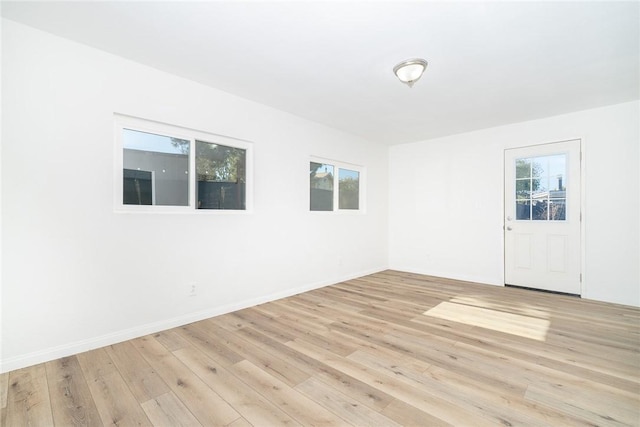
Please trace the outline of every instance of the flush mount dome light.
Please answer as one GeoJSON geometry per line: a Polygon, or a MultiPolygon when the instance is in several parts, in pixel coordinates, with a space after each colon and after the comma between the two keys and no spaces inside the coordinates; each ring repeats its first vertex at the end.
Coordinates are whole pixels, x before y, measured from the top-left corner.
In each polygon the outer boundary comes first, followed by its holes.
{"type": "Polygon", "coordinates": [[[423,59],[416,58],[406,60],[396,65],[393,69],[394,72],[400,81],[406,84],[411,88],[415,82],[419,80],[428,65],[427,61],[423,59]]]}

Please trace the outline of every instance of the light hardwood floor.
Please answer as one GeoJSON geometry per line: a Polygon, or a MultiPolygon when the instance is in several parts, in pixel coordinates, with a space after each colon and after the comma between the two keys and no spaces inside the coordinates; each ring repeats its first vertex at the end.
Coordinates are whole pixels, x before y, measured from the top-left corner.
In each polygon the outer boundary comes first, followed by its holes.
{"type": "Polygon", "coordinates": [[[488,286],[393,271],[387,271],[81,354],[0,375],[1,421],[2,426],[141,425],[172,426],[185,425],[230,426],[325,425],[385,426],[398,425],[437,426],[563,426],[567,425],[640,426],[640,309],[518,289],[488,286]]]}

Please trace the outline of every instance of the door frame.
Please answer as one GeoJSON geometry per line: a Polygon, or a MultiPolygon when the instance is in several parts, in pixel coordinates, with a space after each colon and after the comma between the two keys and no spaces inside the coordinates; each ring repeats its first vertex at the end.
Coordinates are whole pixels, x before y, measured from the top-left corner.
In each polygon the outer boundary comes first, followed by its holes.
{"type": "Polygon", "coordinates": [[[506,208],[506,194],[505,189],[506,185],[506,171],[505,152],[506,150],[541,146],[577,140],[580,140],[580,154],[579,158],[580,172],[580,262],[580,271],[581,279],[579,296],[584,299],[587,289],[586,260],[586,220],[585,197],[586,193],[585,188],[585,171],[586,147],[585,138],[580,136],[538,143],[528,143],[521,145],[505,145],[502,150],[502,202],[501,211],[502,233],[501,246],[502,244],[502,287],[506,286],[506,229],[505,206],[506,208]]]}

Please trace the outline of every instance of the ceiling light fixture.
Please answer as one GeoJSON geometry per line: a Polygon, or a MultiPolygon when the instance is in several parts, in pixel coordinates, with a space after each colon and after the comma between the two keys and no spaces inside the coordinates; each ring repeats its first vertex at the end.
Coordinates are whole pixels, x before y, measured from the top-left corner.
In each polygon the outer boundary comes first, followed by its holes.
{"type": "Polygon", "coordinates": [[[416,58],[406,60],[396,65],[393,69],[394,72],[400,81],[406,84],[411,88],[415,82],[419,80],[428,65],[427,61],[423,59],[416,58]]]}

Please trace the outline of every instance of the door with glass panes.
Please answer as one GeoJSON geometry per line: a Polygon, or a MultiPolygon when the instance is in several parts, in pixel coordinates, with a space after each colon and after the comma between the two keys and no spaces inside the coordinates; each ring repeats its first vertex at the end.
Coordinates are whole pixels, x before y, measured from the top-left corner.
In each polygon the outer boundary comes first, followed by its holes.
{"type": "Polygon", "coordinates": [[[580,139],[555,143],[505,150],[505,200],[504,223],[505,253],[505,284],[581,295],[581,182],[581,147],[580,139]]]}

